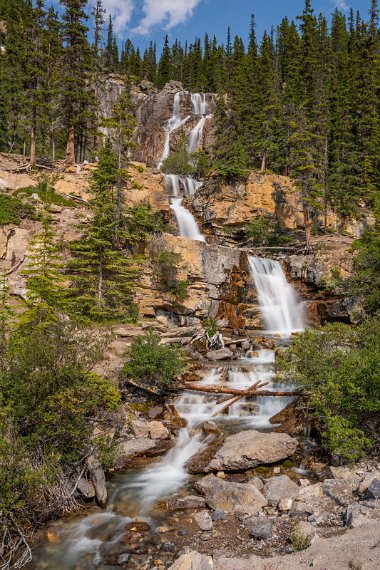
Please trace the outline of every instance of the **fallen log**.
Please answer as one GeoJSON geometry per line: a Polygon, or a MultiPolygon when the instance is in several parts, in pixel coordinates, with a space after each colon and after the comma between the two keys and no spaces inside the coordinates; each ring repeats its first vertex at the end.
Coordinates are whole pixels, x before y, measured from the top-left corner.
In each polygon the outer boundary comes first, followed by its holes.
{"type": "Polygon", "coordinates": [[[275,396],[282,397],[287,396],[292,397],[301,395],[301,391],[295,391],[291,392],[285,391],[273,391],[258,389],[250,390],[246,390],[236,389],[220,386],[221,387],[211,386],[202,386],[190,384],[185,383],[184,389],[190,391],[196,391],[214,394],[229,394],[235,396],[275,396]]]}
{"type": "MultiPolygon", "coordinates": [[[[233,397],[229,396],[225,398],[222,399],[218,404],[228,401],[228,403],[211,417],[216,417],[222,414],[234,404],[239,401],[239,400],[244,398],[244,394],[239,396],[233,397]]],[[[251,386],[246,390],[246,392],[250,392],[254,390],[258,390],[261,389],[259,388],[268,384],[268,382],[257,381],[251,386]]]]}

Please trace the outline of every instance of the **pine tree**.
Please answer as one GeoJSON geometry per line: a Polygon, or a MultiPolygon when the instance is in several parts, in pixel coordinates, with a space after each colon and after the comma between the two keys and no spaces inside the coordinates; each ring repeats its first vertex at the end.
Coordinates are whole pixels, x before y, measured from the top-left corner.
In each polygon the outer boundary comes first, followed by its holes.
{"type": "Polygon", "coordinates": [[[161,57],[160,58],[157,71],[157,84],[158,88],[162,89],[165,85],[171,78],[171,51],[169,45],[169,40],[167,34],[164,41],[164,45],[161,57]]]}
{"type": "Polygon", "coordinates": [[[9,283],[6,274],[4,273],[0,275],[0,374],[4,371],[6,360],[6,355],[8,343],[8,338],[11,327],[11,323],[10,323],[13,313],[10,303],[9,294],[9,283]]]}
{"type": "Polygon", "coordinates": [[[64,119],[68,134],[66,165],[73,165],[75,161],[83,159],[86,148],[86,129],[89,109],[93,103],[93,94],[89,88],[88,79],[90,67],[90,50],[87,38],[88,29],[85,24],[88,17],[85,11],[87,0],[59,0],[65,9],[62,17],[63,21],[63,33],[65,44],[61,84],[62,92],[64,119]]]}
{"type": "Polygon", "coordinates": [[[111,141],[108,137],[101,151],[97,168],[93,174],[91,188],[94,197],[90,204],[92,215],[90,222],[82,239],[72,244],[71,248],[74,258],[71,266],[73,285],[72,297],[75,310],[78,315],[91,320],[102,321],[127,318],[132,304],[132,297],[133,285],[136,275],[131,259],[122,251],[115,247],[115,241],[122,242],[123,236],[115,213],[118,209],[118,193],[116,189],[119,173],[118,158],[113,149],[111,141]]]}

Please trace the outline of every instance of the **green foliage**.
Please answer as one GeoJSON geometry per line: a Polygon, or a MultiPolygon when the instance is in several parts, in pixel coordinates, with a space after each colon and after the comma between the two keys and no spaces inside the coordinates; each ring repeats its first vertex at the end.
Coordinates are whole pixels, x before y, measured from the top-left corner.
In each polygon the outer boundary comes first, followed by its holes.
{"type": "Polygon", "coordinates": [[[4,194],[0,194],[0,226],[11,224],[19,225],[23,219],[27,218],[30,219],[36,219],[36,209],[31,205],[23,203],[23,201],[13,195],[4,194]]]}
{"type": "Polygon", "coordinates": [[[361,457],[364,449],[368,448],[371,434],[365,434],[362,422],[366,414],[378,413],[380,409],[380,353],[379,349],[380,333],[380,320],[374,316],[355,328],[340,324],[332,324],[319,329],[306,331],[294,339],[292,346],[276,360],[276,367],[281,379],[303,386],[310,409],[310,413],[314,414],[322,430],[327,447],[348,460],[355,460],[361,457]]]}
{"type": "Polygon", "coordinates": [[[170,155],[163,163],[161,167],[163,172],[168,173],[186,176],[192,175],[194,171],[194,167],[192,163],[192,158],[189,152],[187,138],[184,132],[182,132],[178,143],[176,148],[170,155]]]}
{"type": "Polygon", "coordinates": [[[66,207],[75,207],[75,202],[57,193],[54,187],[56,183],[59,179],[59,175],[40,174],[37,178],[38,182],[36,186],[21,188],[15,191],[14,195],[19,196],[26,196],[30,197],[34,194],[37,194],[42,202],[45,206],[56,205],[66,207]]]}
{"type": "Polygon", "coordinates": [[[111,140],[107,139],[101,152],[97,169],[93,173],[91,187],[94,197],[90,204],[92,216],[82,239],[71,244],[73,259],[70,265],[73,282],[73,288],[71,298],[74,312],[83,318],[98,321],[127,320],[130,316],[130,310],[133,305],[132,300],[133,285],[136,275],[133,258],[121,247],[128,239],[124,209],[120,192],[115,190],[120,182],[119,175],[118,159],[113,149],[111,140]]]}
{"type": "Polygon", "coordinates": [[[218,326],[217,321],[215,318],[208,316],[203,322],[202,324],[208,336],[211,338],[218,332],[218,326]]]}
{"type": "Polygon", "coordinates": [[[253,244],[259,246],[269,246],[283,241],[284,237],[280,234],[277,222],[274,216],[266,215],[261,216],[261,217],[254,219],[248,224],[244,228],[245,237],[252,241],[253,244]]]}
{"type": "Polygon", "coordinates": [[[96,449],[97,457],[103,468],[106,471],[114,467],[115,465],[117,454],[117,445],[115,441],[111,436],[107,435],[99,435],[92,439],[96,449]]]}
{"type": "Polygon", "coordinates": [[[185,368],[185,360],[183,350],[179,344],[164,345],[160,345],[160,337],[156,334],[152,332],[148,332],[135,338],[132,343],[127,355],[127,361],[123,367],[122,374],[134,381],[161,386],[165,386],[171,383],[185,368]]]}
{"type": "Polygon", "coordinates": [[[128,236],[127,238],[129,242],[134,243],[144,241],[152,234],[160,234],[164,231],[165,227],[164,221],[159,213],[153,210],[152,205],[148,202],[146,203],[142,203],[127,210],[128,228],[128,236]]]}
{"type": "Polygon", "coordinates": [[[179,300],[182,300],[188,297],[188,290],[189,282],[187,281],[178,280],[178,267],[182,258],[179,253],[174,252],[163,249],[164,250],[157,249],[156,251],[152,251],[152,258],[154,266],[153,268],[154,274],[158,282],[164,290],[170,293],[179,300]]]}
{"type": "Polygon", "coordinates": [[[311,542],[310,538],[301,532],[301,530],[296,527],[290,532],[289,539],[291,543],[294,550],[298,552],[304,550],[310,546],[311,542]]]}

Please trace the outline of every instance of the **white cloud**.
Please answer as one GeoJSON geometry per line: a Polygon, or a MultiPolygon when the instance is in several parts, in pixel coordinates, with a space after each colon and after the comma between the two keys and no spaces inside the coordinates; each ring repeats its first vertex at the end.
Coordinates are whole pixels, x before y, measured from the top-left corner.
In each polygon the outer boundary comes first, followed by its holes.
{"type": "Polygon", "coordinates": [[[332,4],[337,8],[343,11],[345,11],[349,10],[349,6],[346,2],[345,0],[332,0],[332,4]]]}
{"type": "Polygon", "coordinates": [[[143,35],[148,33],[153,26],[162,25],[168,30],[186,21],[192,17],[194,9],[203,0],[144,0],[143,9],[144,15],[137,26],[133,31],[138,34],[143,35]]]}
{"type": "Polygon", "coordinates": [[[110,15],[112,16],[114,31],[116,34],[123,32],[128,24],[130,23],[131,18],[134,8],[134,0],[103,0],[103,5],[106,10],[106,18],[110,15]]]}

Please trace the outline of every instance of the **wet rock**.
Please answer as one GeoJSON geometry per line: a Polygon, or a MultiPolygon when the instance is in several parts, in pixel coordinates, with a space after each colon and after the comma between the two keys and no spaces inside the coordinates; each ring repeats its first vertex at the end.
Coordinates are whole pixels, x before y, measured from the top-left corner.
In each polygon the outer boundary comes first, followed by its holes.
{"type": "Polygon", "coordinates": [[[220,434],[221,432],[220,428],[218,426],[214,421],[208,420],[202,425],[202,429],[205,434],[207,435],[220,434]]]}
{"type": "Polygon", "coordinates": [[[77,486],[77,490],[84,499],[89,500],[94,499],[95,497],[95,489],[93,484],[83,477],[81,477],[79,481],[77,486]]]}
{"type": "Polygon", "coordinates": [[[206,502],[210,508],[223,510],[227,512],[234,512],[250,514],[255,514],[261,511],[263,506],[267,504],[265,497],[252,485],[237,483],[233,483],[222,480],[213,475],[209,475],[196,483],[196,488],[205,496],[206,502]]]}
{"type": "Polygon", "coordinates": [[[257,517],[250,519],[250,536],[256,540],[266,540],[272,538],[273,528],[273,524],[270,520],[263,517],[257,517]]]}
{"type": "Polygon", "coordinates": [[[161,550],[164,552],[176,552],[177,549],[176,548],[175,544],[171,542],[164,542],[161,546],[161,550]]]}
{"type": "Polygon", "coordinates": [[[258,466],[264,464],[277,462],[290,456],[295,452],[298,442],[286,434],[264,433],[253,430],[238,433],[227,438],[208,465],[204,468],[204,472],[224,470],[235,470],[250,469],[258,466]]]}
{"type": "Polygon", "coordinates": [[[87,467],[88,465],[90,479],[94,487],[95,491],[95,497],[96,501],[101,508],[104,508],[107,504],[108,498],[108,494],[106,486],[106,481],[104,472],[98,460],[94,456],[90,456],[87,460],[87,467]]]}
{"type": "Polygon", "coordinates": [[[377,479],[377,478],[372,481],[367,490],[365,494],[366,498],[371,500],[372,499],[380,499],[380,479],[377,479]]]}
{"type": "Polygon", "coordinates": [[[213,524],[212,519],[208,511],[205,510],[198,513],[194,516],[194,519],[197,524],[202,531],[211,531],[213,528],[213,524]]]}
{"type": "Polygon", "coordinates": [[[234,355],[232,351],[227,348],[223,348],[221,349],[207,352],[206,355],[207,358],[212,361],[216,361],[227,360],[233,358],[234,355]]]}
{"type": "Polygon", "coordinates": [[[199,496],[194,495],[190,495],[186,497],[182,497],[168,501],[167,504],[167,508],[170,510],[177,510],[198,509],[203,509],[207,506],[204,498],[199,496]]]}
{"type": "Polygon", "coordinates": [[[116,556],[112,556],[104,558],[104,565],[109,566],[121,566],[125,564],[129,561],[130,557],[130,554],[126,553],[116,556]]]}
{"type": "Polygon", "coordinates": [[[148,438],[143,438],[139,439],[132,439],[128,441],[119,444],[118,453],[118,463],[122,465],[128,462],[132,458],[140,455],[144,455],[150,450],[154,449],[156,445],[154,441],[148,438]]]}
{"type": "Polygon", "coordinates": [[[125,530],[139,533],[148,531],[150,527],[148,523],[144,521],[135,521],[130,523],[129,523],[125,526],[125,530]]]}
{"type": "Polygon", "coordinates": [[[171,566],[170,566],[169,570],[211,570],[214,568],[214,564],[212,558],[206,555],[201,554],[195,551],[192,551],[188,553],[183,555],[171,566]]]}
{"type": "Polygon", "coordinates": [[[299,490],[298,485],[291,480],[287,475],[273,477],[266,483],[263,490],[263,494],[266,498],[269,504],[276,506],[280,500],[285,499],[294,499],[298,496],[299,490]]]}
{"type": "Polygon", "coordinates": [[[245,350],[249,350],[250,348],[250,342],[248,340],[244,340],[241,344],[242,349],[245,350]]]}

